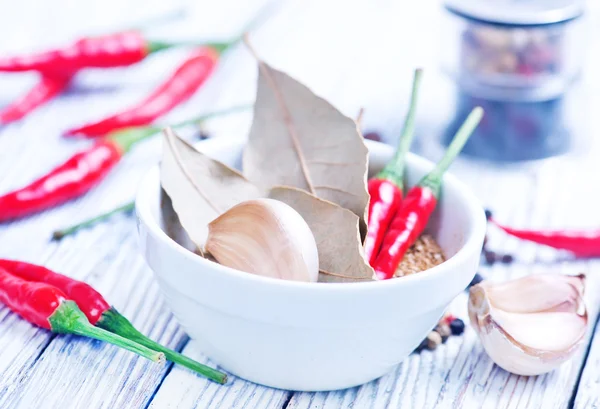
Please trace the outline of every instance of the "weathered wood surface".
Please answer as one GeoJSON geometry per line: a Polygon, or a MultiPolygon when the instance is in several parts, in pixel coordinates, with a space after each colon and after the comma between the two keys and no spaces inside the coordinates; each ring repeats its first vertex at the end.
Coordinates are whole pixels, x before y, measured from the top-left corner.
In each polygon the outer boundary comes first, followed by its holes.
{"type": "MultiPolygon", "coordinates": [[[[324,393],[295,393],[265,388],[234,377],[227,386],[218,386],[173,365],[158,366],[112,346],[72,336],[57,336],[33,327],[1,307],[0,312],[0,408],[285,408],[436,408],[461,407],[528,408],[600,407],[600,334],[569,363],[548,375],[528,378],[511,375],[493,365],[469,328],[463,337],[454,337],[437,350],[412,356],[380,380],[349,390],[324,393]]],[[[432,159],[440,156],[439,134],[452,113],[453,97],[451,83],[438,72],[438,6],[392,1],[317,1],[287,0],[252,38],[253,43],[265,60],[301,79],[352,117],[365,106],[365,128],[376,128],[392,143],[401,125],[414,65],[426,67],[423,99],[419,109],[418,141],[414,148],[432,159]]],[[[145,334],[201,360],[206,360],[181,331],[164,304],[150,271],[138,254],[134,219],[122,216],[57,243],[48,241],[53,229],[87,217],[131,199],[142,174],[159,159],[160,141],[154,140],[141,145],[100,186],[80,200],[26,220],[0,226],[0,257],[19,258],[43,264],[93,284],[145,334]]],[[[474,189],[484,205],[494,208],[498,218],[515,225],[566,227],[600,225],[595,189],[600,185],[600,147],[597,114],[600,103],[600,82],[593,77],[600,67],[593,53],[581,86],[574,92],[567,125],[574,130],[574,152],[564,157],[516,165],[499,166],[464,158],[452,169],[474,189]]],[[[186,54],[176,49],[133,67],[106,72],[96,71],[82,72],[69,92],[23,122],[0,129],[0,193],[22,185],[86,145],[86,141],[65,141],[59,136],[62,130],[121,108],[140,98],[186,54]]],[[[94,11],[94,28],[99,31],[111,21],[111,7],[131,12],[131,22],[169,11],[163,2],[91,2],[87,7],[73,6],[64,13],[55,13],[46,5],[24,1],[1,4],[0,22],[11,35],[0,40],[1,52],[42,44],[58,43],[83,32],[88,22],[76,17],[94,11]]],[[[481,267],[482,274],[497,280],[538,272],[587,272],[590,278],[588,296],[591,322],[595,324],[600,301],[600,261],[570,261],[565,255],[507,238],[491,229],[490,247],[515,254],[518,262],[510,266],[481,267]]],[[[165,118],[165,123],[206,111],[252,101],[254,96],[256,68],[250,55],[240,46],[224,57],[213,79],[191,101],[165,118]]],[[[206,38],[232,35],[267,1],[227,1],[194,4],[195,25],[154,31],[175,38],[192,34],[206,38]]],[[[250,114],[237,114],[208,123],[215,137],[242,136],[248,129],[250,114]]],[[[33,75],[0,75],[0,106],[15,98],[36,80],[33,75]]],[[[466,298],[463,294],[453,304],[451,310],[465,319],[466,298]]]]}

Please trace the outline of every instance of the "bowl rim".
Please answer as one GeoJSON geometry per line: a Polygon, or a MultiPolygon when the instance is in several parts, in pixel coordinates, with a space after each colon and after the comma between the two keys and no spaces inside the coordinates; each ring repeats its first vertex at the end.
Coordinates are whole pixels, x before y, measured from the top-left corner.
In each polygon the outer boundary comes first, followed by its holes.
{"type": "MultiPolygon", "coordinates": [[[[152,197],[157,181],[160,185],[160,172],[158,163],[152,167],[142,179],[136,194],[135,205],[137,217],[154,237],[162,243],[193,263],[197,263],[202,268],[212,270],[225,275],[230,279],[240,280],[249,284],[254,284],[270,286],[281,289],[306,289],[310,291],[362,292],[366,290],[389,289],[395,286],[402,286],[424,281],[434,280],[439,276],[463,266],[473,251],[480,252],[480,244],[485,236],[486,222],[484,211],[479,201],[471,190],[455,176],[448,172],[444,177],[444,184],[458,191],[459,195],[464,198],[463,203],[468,207],[467,212],[471,216],[472,225],[470,231],[466,232],[467,237],[463,246],[452,256],[442,263],[424,271],[395,279],[345,283],[305,282],[286,280],[251,274],[207,260],[185,248],[166,234],[152,214],[152,197]]],[[[434,164],[423,157],[409,152],[407,156],[407,166],[421,166],[427,168],[433,168],[434,164]]],[[[366,144],[369,150],[393,149],[393,147],[382,143],[366,140],[366,144]]],[[[231,140],[231,144],[240,143],[240,140],[231,140]]],[[[200,145],[204,147],[210,144],[200,145]]]]}

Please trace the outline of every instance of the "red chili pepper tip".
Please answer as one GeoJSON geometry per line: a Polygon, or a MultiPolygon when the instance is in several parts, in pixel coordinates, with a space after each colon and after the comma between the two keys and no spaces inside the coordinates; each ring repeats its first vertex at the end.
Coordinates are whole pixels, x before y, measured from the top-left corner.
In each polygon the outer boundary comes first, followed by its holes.
{"type": "Polygon", "coordinates": [[[209,47],[203,47],[198,49],[176,69],[174,73],[147,97],[130,108],[101,120],[79,127],[65,131],[65,136],[83,135],[87,137],[99,137],[119,129],[131,127],[137,127],[150,124],[156,119],[170,111],[177,106],[189,99],[208,78],[213,71],[219,55],[217,51],[209,47]]]}

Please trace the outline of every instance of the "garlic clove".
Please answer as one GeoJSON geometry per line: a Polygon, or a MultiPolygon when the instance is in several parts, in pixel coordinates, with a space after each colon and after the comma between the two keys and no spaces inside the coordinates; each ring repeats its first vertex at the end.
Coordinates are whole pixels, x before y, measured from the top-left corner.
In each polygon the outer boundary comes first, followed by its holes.
{"type": "Polygon", "coordinates": [[[505,312],[501,310],[495,310],[493,313],[493,318],[498,325],[518,343],[525,347],[540,350],[559,352],[569,349],[573,345],[577,344],[585,334],[586,328],[586,318],[578,315],[566,312],[558,312],[523,314],[505,312]]]}
{"type": "Polygon", "coordinates": [[[582,296],[584,288],[584,276],[537,275],[502,283],[483,282],[470,288],[468,307],[470,320],[486,351],[495,363],[507,371],[521,375],[536,375],[550,371],[568,360],[577,350],[586,333],[588,319],[582,296]]]}
{"type": "Polygon", "coordinates": [[[510,312],[525,313],[545,311],[576,311],[583,295],[584,276],[571,276],[555,274],[541,274],[529,276],[503,283],[492,284],[483,283],[494,307],[510,312]]]}
{"type": "Polygon", "coordinates": [[[285,203],[271,199],[256,199],[243,202],[235,206],[211,222],[208,227],[209,231],[204,250],[213,256],[220,264],[250,273],[270,277],[298,281],[316,282],[318,278],[319,266],[316,242],[310,228],[298,212],[285,203]]]}

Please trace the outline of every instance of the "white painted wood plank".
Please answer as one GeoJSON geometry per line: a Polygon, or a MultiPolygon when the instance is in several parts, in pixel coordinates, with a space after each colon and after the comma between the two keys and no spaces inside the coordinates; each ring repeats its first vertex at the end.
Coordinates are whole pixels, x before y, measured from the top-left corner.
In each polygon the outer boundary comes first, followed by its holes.
{"type": "MultiPolygon", "coordinates": [[[[149,408],[158,409],[193,408],[211,409],[215,408],[248,409],[254,408],[269,409],[277,409],[282,408],[292,392],[269,388],[249,382],[231,375],[226,385],[222,386],[200,378],[182,368],[174,367],[168,375],[150,404],[149,408]]],[[[204,363],[208,362],[202,354],[194,348],[194,343],[190,342],[182,352],[187,355],[204,363]]]]}

